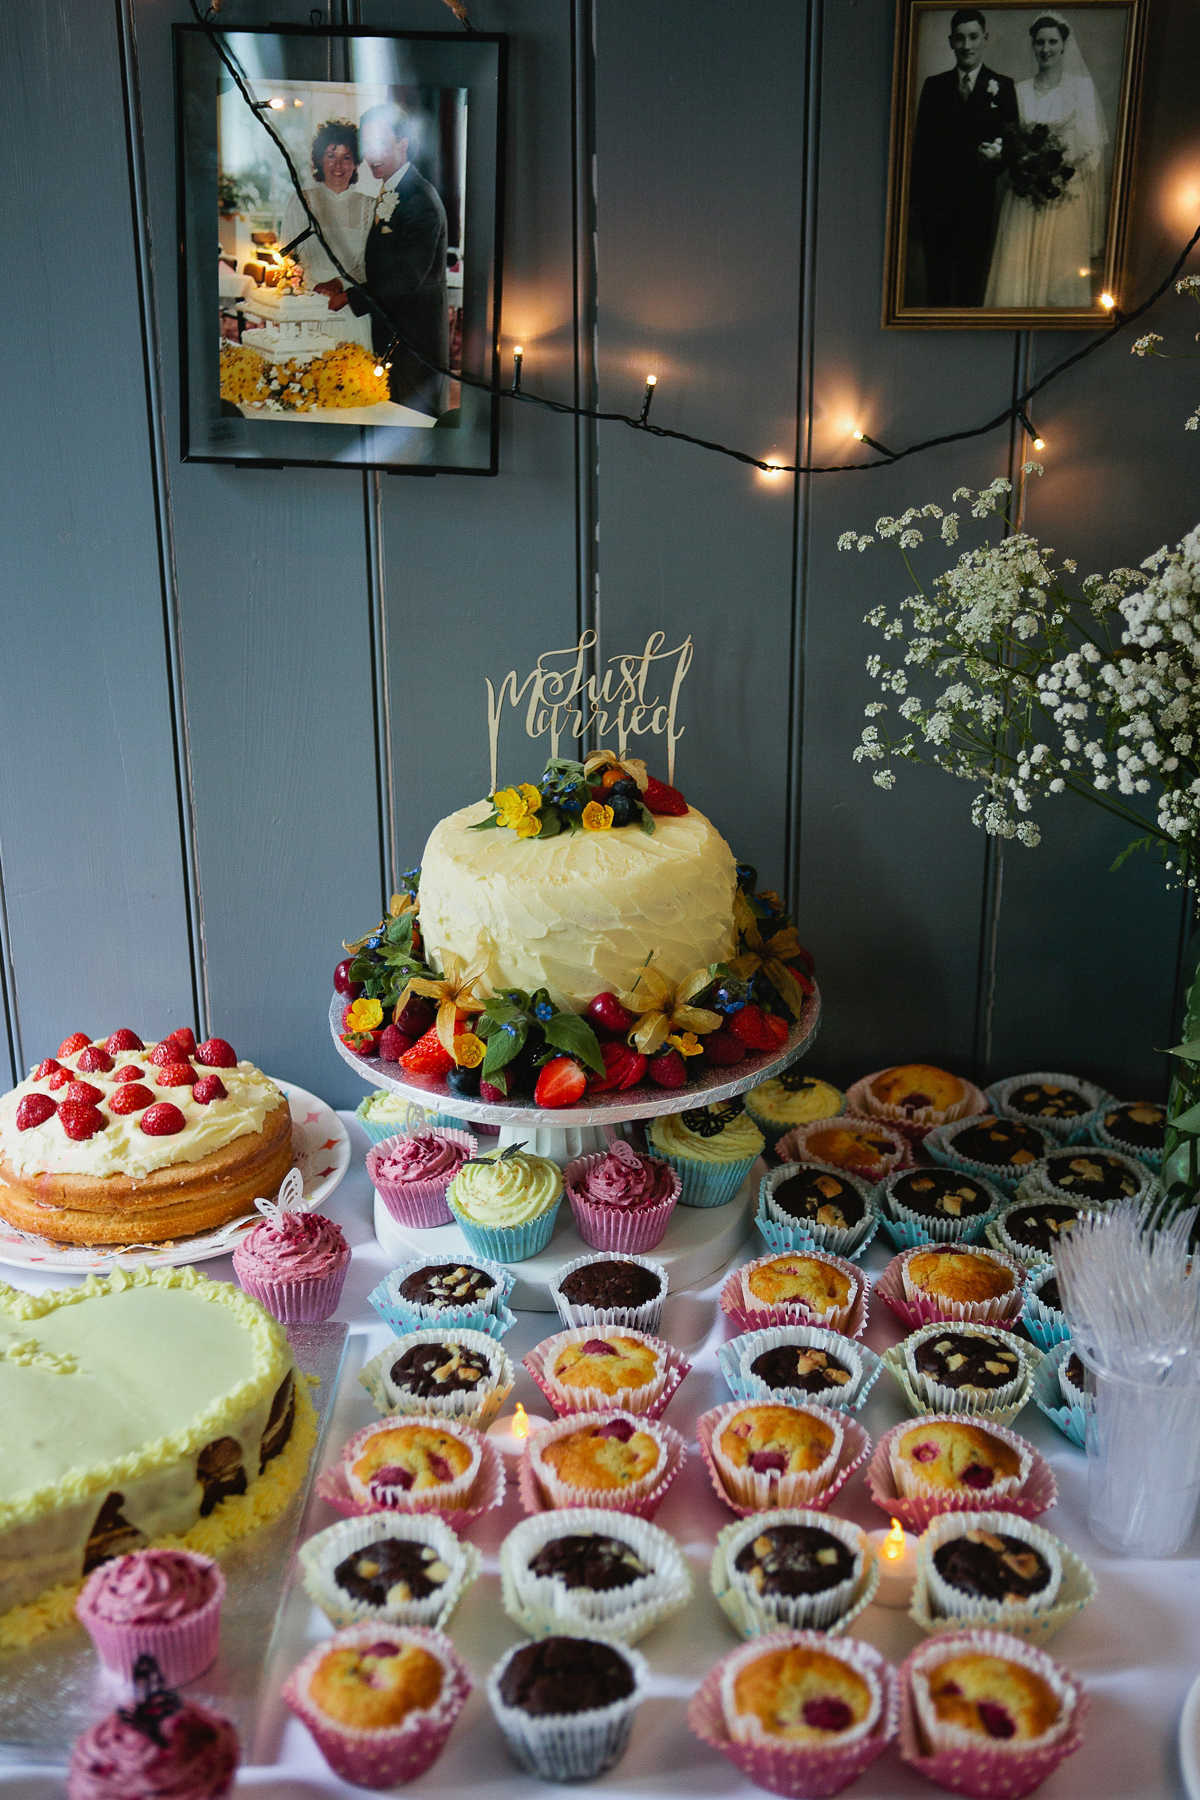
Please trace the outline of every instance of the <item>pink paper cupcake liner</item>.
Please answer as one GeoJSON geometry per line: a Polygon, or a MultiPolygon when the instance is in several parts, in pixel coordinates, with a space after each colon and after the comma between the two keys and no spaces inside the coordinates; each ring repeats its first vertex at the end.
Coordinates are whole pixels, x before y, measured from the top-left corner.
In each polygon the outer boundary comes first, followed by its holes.
{"type": "Polygon", "coordinates": [[[930,1323],[963,1321],[1012,1330],[1019,1324],[1024,1301],[1024,1287],[1028,1271],[1011,1256],[988,1247],[986,1253],[1012,1270],[1016,1283],[1014,1290],[996,1304],[996,1317],[977,1317],[975,1311],[952,1302],[938,1303],[932,1296],[913,1301],[905,1293],[902,1273],[905,1262],[912,1257],[939,1248],[967,1251],[976,1250],[979,1246],[953,1244],[944,1246],[924,1244],[903,1251],[891,1260],[876,1279],[874,1290],[902,1322],[913,1329],[930,1323]]]}
{"type": "Polygon", "coordinates": [[[846,1111],[888,1124],[901,1133],[912,1144],[917,1146],[935,1126],[984,1113],[988,1107],[985,1096],[975,1085],[960,1077],[964,1090],[963,1099],[947,1109],[925,1107],[912,1116],[876,1100],[871,1090],[871,1084],[883,1071],[876,1071],[855,1082],[846,1092],[846,1111]]]}
{"type": "Polygon", "coordinates": [[[309,1730],[330,1768],[345,1780],[360,1787],[387,1788],[410,1782],[428,1770],[439,1756],[473,1686],[466,1669],[447,1636],[427,1628],[383,1626],[373,1622],[349,1628],[321,1641],[289,1676],[281,1692],[286,1704],[309,1730]],[[412,1715],[399,1726],[368,1730],[341,1726],[323,1714],[309,1696],[307,1683],[332,1644],[365,1644],[381,1638],[416,1643],[434,1653],[448,1670],[442,1693],[434,1706],[412,1715]]]}
{"type": "MultiPolygon", "coordinates": [[[[453,1223],[454,1219],[444,1195],[454,1172],[430,1180],[401,1183],[390,1182],[378,1175],[379,1165],[397,1139],[405,1134],[399,1132],[368,1150],[365,1161],[368,1176],[390,1215],[400,1224],[413,1229],[426,1229],[453,1223]]],[[[478,1153],[478,1142],[472,1134],[452,1128],[428,1126],[424,1128],[428,1134],[463,1148],[468,1158],[478,1153]]]]}
{"type": "MultiPolygon", "coordinates": [[[[734,1329],[732,1336],[751,1331],[793,1325],[810,1325],[830,1330],[849,1338],[861,1338],[866,1330],[869,1314],[869,1288],[864,1272],[846,1259],[802,1245],[796,1254],[810,1255],[832,1264],[856,1282],[858,1291],[845,1324],[839,1328],[830,1325],[827,1318],[796,1301],[774,1307],[762,1306],[751,1308],[747,1306],[742,1285],[742,1277],[751,1264],[733,1270],[722,1285],[719,1296],[720,1309],[734,1329]]],[[[773,1261],[786,1252],[773,1252],[755,1261],[764,1262],[773,1261]]]]}
{"type": "Polygon", "coordinates": [[[361,1503],[349,1488],[344,1461],[335,1463],[319,1476],[315,1485],[317,1494],[344,1517],[357,1517],[377,1513],[392,1512],[413,1514],[437,1512],[453,1529],[460,1530],[486,1512],[501,1506],[505,1497],[507,1478],[502,1454],[495,1444],[483,1435],[480,1471],[465,1498],[465,1504],[454,1510],[442,1510],[434,1503],[419,1496],[405,1496],[405,1503],[390,1507],[361,1503]]]}
{"type": "MultiPolygon", "coordinates": [[[[826,1511],[836,1496],[866,1459],[871,1450],[871,1438],[859,1421],[839,1412],[837,1416],[843,1435],[842,1448],[826,1485],[801,1503],[809,1510],[826,1511]]],[[[712,1438],[719,1426],[734,1413],[744,1410],[748,1402],[734,1401],[712,1408],[697,1419],[696,1430],[700,1448],[714,1491],[721,1502],[739,1517],[746,1518],[765,1510],[776,1510],[742,1503],[727,1492],[712,1451],[712,1438]]]]}
{"type": "Polygon", "coordinates": [[[242,1274],[235,1266],[235,1273],[242,1290],[258,1302],[278,1321],[285,1324],[324,1321],[331,1317],[338,1305],[352,1255],[347,1247],[344,1262],[324,1277],[284,1281],[269,1281],[242,1274]]]}
{"type": "MultiPolygon", "coordinates": [[[[626,1402],[618,1397],[606,1397],[597,1404],[589,1404],[582,1393],[573,1403],[546,1378],[543,1367],[563,1342],[576,1337],[583,1328],[575,1327],[544,1340],[521,1360],[558,1417],[580,1412],[604,1411],[625,1407],[626,1402]]],[[[692,1367],[690,1361],[671,1345],[644,1333],[634,1333],[630,1334],[643,1337],[660,1353],[665,1370],[662,1389],[649,1404],[637,1407],[638,1415],[658,1420],[692,1367]]]]}
{"type": "Polygon", "coordinates": [[[605,1152],[576,1158],[564,1169],[564,1187],[581,1239],[593,1249],[634,1254],[644,1253],[660,1244],[681,1193],[681,1181],[677,1172],[671,1168],[672,1191],[665,1199],[652,1204],[625,1208],[589,1201],[575,1185],[583,1180],[589,1168],[606,1160],[605,1152]]]}
{"type": "MultiPolygon", "coordinates": [[[[850,1745],[758,1744],[740,1742],[729,1736],[720,1697],[725,1658],[710,1670],[688,1706],[688,1725],[694,1734],[733,1763],[753,1784],[792,1800],[825,1800],[858,1779],[898,1735],[901,1712],[901,1682],[896,1670],[871,1645],[856,1639],[857,1650],[872,1664],[883,1688],[883,1703],[876,1729],[867,1737],[850,1745]]],[[[824,1632],[776,1632],[756,1640],[763,1649],[811,1640],[820,1648],[828,1647],[824,1632]]]]}
{"type": "Polygon", "coordinates": [[[866,1471],[866,1483],[873,1502],[886,1513],[899,1518],[908,1529],[918,1534],[924,1531],[933,1518],[947,1512],[997,1511],[1012,1512],[1028,1519],[1036,1518],[1054,1504],[1057,1498],[1057,1482],[1050,1467],[1032,1445],[1032,1465],[1024,1485],[1013,1495],[982,1499],[978,1494],[902,1496],[897,1493],[890,1462],[890,1443],[899,1432],[911,1429],[914,1422],[910,1419],[893,1426],[879,1440],[866,1471]]]}
{"type": "Polygon", "coordinates": [[[163,1623],[116,1623],[95,1615],[92,1602],[95,1589],[102,1583],[108,1567],[102,1564],[86,1583],[75,1604],[75,1613],[89,1634],[104,1666],[131,1682],[137,1658],[149,1654],[156,1660],[166,1686],[175,1688],[197,1677],[214,1662],[218,1654],[221,1610],[226,1585],[220,1567],[210,1558],[189,1552],[195,1562],[208,1566],[215,1588],[208,1601],[188,1615],[163,1623]]]}
{"type": "MultiPolygon", "coordinates": [[[[922,1742],[911,1684],[913,1666],[929,1647],[922,1643],[902,1663],[898,1676],[902,1696],[898,1747],[901,1758],[920,1775],[937,1785],[979,1800],[1020,1800],[1039,1786],[1064,1759],[1082,1747],[1081,1725],[1089,1706],[1089,1696],[1060,1665],[1053,1665],[1076,1691],[1068,1728],[1050,1744],[1025,1750],[991,1746],[981,1739],[977,1747],[946,1747],[930,1752],[922,1742]]],[[[939,1637],[940,1646],[961,1643],[964,1648],[978,1648],[1000,1654],[1015,1641],[998,1632],[979,1630],[939,1637]]]]}
{"type": "Polygon", "coordinates": [[[847,1111],[832,1118],[808,1121],[788,1129],[775,1145],[774,1154],[778,1162],[792,1161],[810,1163],[824,1160],[823,1156],[807,1151],[808,1138],[832,1126],[853,1130],[867,1130],[892,1140],[892,1150],[886,1154],[880,1163],[871,1169],[845,1168],[844,1173],[855,1175],[870,1183],[878,1183],[888,1175],[914,1166],[910,1141],[894,1120],[847,1111]]]}
{"type": "MultiPolygon", "coordinates": [[[[601,1503],[608,1510],[631,1514],[647,1520],[652,1520],[686,1459],[687,1447],[683,1438],[669,1426],[659,1426],[665,1438],[667,1456],[664,1474],[657,1486],[640,1499],[624,1499],[618,1494],[605,1493],[602,1502],[598,1502],[594,1494],[582,1496],[576,1504],[582,1507],[594,1507],[601,1503]]],[[[520,1457],[518,1468],[518,1495],[527,1514],[564,1509],[563,1503],[553,1504],[543,1492],[534,1473],[526,1450],[520,1457]]]]}

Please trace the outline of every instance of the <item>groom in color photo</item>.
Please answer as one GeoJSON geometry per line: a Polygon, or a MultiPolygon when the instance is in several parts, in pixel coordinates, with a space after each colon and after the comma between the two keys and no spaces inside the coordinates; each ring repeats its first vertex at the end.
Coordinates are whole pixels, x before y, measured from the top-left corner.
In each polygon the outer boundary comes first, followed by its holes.
{"type": "Polygon", "coordinates": [[[980,307],[983,303],[988,270],[1003,129],[1019,119],[1014,79],[989,68],[984,60],[988,38],[985,12],[966,6],[951,15],[949,41],[956,66],[924,80],[918,107],[912,154],[911,197],[917,210],[926,271],[926,304],[932,307],[980,307]]]}

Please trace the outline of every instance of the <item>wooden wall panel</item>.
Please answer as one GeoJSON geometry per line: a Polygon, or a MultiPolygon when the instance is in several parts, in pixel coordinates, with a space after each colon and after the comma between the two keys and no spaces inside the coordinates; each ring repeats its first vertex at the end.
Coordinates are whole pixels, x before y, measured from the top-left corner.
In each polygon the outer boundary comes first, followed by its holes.
{"type": "Polygon", "coordinates": [[[125,1022],[145,1032],[169,1029],[193,1017],[193,992],[141,330],[116,22],[113,9],[61,1],[32,10],[4,8],[0,23],[5,91],[6,232],[20,250],[7,291],[5,403],[0,413],[5,475],[0,491],[0,534],[5,544],[5,588],[0,628],[0,827],[14,1052],[28,1064],[44,1056],[71,1030],[108,1031],[125,1022]],[[52,153],[30,152],[46,142],[47,120],[54,120],[52,153]]]}

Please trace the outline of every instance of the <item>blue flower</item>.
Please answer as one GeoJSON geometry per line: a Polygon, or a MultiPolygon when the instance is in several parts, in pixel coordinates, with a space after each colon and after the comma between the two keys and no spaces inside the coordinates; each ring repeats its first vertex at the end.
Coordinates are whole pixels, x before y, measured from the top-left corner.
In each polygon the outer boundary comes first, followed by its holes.
{"type": "Polygon", "coordinates": [[[378,935],[373,935],[368,941],[368,947],[372,949],[377,949],[380,945],[383,939],[378,935]]]}
{"type": "Polygon", "coordinates": [[[541,1022],[547,1022],[555,1016],[555,1008],[550,1002],[544,1001],[538,1003],[535,1009],[535,1015],[541,1022]]]}

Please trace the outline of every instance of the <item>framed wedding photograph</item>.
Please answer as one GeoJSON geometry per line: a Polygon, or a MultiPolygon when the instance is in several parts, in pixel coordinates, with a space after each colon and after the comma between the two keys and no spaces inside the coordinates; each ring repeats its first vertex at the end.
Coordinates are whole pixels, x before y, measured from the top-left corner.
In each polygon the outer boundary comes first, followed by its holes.
{"type": "Polygon", "coordinates": [[[1147,0],[1086,0],[1062,7],[1001,0],[978,6],[948,6],[940,0],[897,0],[883,323],[888,328],[1099,328],[1120,299],[1147,0]]]}
{"type": "Polygon", "coordinates": [[[506,42],[501,35],[288,26],[223,29],[215,25],[175,25],[182,445],[183,460],[262,466],[306,465],[421,473],[496,474],[498,464],[497,382],[503,210],[502,162],[506,42]]]}

